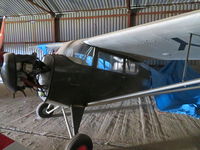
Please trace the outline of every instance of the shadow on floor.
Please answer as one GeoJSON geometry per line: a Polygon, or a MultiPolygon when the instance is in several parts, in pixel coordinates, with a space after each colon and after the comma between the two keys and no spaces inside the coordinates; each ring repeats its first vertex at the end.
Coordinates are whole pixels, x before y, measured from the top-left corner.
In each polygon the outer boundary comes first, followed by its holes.
{"type": "Polygon", "coordinates": [[[200,136],[194,136],[192,137],[186,137],[172,140],[164,141],[153,143],[141,145],[129,147],[121,147],[109,144],[111,145],[108,146],[114,147],[107,150],[199,150],[200,148],[200,136]]]}
{"type": "MultiPolygon", "coordinates": [[[[131,106],[124,106],[116,107],[102,108],[97,107],[96,109],[88,110],[86,109],[84,113],[85,114],[96,113],[100,113],[112,111],[119,110],[126,110],[130,109],[135,110],[139,108],[139,105],[133,105],[131,106]]],[[[51,117],[61,117],[63,116],[62,113],[58,113],[56,114],[55,114],[51,117]]],[[[144,104],[140,105],[141,107],[146,108],[150,105],[148,104],[144,104]]],[[[68,111],[66,111],[66,115],[69,116],[70,116],[71,113],[68,111]]]]}

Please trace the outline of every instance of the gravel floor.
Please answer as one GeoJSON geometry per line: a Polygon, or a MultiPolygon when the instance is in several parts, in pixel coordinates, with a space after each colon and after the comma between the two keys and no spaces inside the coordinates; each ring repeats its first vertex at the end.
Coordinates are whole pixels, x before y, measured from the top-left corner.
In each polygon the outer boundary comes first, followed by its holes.
{"type": "MultiPolygon", "coordinates": [[[[200,120],[195,119],[188,116],[165,113],[159,112],[154,106],[153,98],[145,97],[147,98],[135,99],[131,99],[126,101],[110,105],[106,105],[95,107],[87,108],[84,115],[81,123],[80,132],[87,134],[93,139],[94,145],[94,150],[162,150],[200,150],[200,120]]],[[[25,91],[29,96],[25,97],[20,93],[17,94],[15,99],[12,98],[12,94],[0,83],[0,132],[14,139],[31,150],[64,150],[65,146],[69,141],[69,139],[62,115],[60,110],[57,110],[52,118],[44,119],[42,120],[38,119],[35,113],[35,109],[40,102],[41,102],[39,98],[29,91],[25,91]]]]}

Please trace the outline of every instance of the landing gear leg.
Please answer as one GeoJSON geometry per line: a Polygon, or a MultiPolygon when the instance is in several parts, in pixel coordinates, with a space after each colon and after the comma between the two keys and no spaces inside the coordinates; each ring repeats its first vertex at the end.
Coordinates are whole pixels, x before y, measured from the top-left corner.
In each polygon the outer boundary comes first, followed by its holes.
{"type": "Polygon", "coordinates": [[[90,137],[84,134],[79,134],[78,132],[85,107],[79,107],[73,106],[69,109],[71,109],[72,122],[72,126],[70,128],[69,122],[65,113],[64,108],[62,108],[62,111],[67,128],[70,137],[70,141],[67,145],[65,149],[66,150],[92,150],[93,148],[93,146],[92,141],[90,137]]]}

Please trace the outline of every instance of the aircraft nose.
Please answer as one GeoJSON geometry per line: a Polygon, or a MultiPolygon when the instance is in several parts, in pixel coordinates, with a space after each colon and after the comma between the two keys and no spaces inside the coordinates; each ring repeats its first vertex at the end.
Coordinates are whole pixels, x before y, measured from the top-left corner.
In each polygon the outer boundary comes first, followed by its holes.
{"type": "Polygon", "coordinates": [[[11,90],[15,92],[20,89],[17,85],[17,73],[16,68],[15,55],[11,53],[8,53],[4,54],[4,60],[1,70],[1,76],[4,84],[11,90]]]}

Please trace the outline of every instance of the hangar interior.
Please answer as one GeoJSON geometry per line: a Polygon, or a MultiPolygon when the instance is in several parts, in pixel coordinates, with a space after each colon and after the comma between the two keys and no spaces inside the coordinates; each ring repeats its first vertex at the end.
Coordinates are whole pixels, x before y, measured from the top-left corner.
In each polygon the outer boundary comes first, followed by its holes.
{"type": "MultiPolygon", "coordinates": [[[[169,1],[157,0],[83,0],[22,0],[12,1],[14,0],[0,0],[0,16],[6,16],[4,51],[17,54],[32,54],[34,51],[41,60],[45,53],[40,49],[33,46],[46,43],[62,42],[86,38],[131,27],[192,11],[200,9],[200,0],[171,0],[169,1]]],[[[81,124],[81,132],[86,133],[94,139],[94,150],[100,150],[104,149],[111,150],[139,149],[146,150],[168,149],[177,150],[181,149],[194,150],[200,149],[200,120],[183,115],[179,115],[159,112],[154,105],[153,97],[145,97],[137,99],[131,99],[125,102],[89,108],[87,109],[81,124]]],[[[40,102],[39,98],[30,91],[26,91],[30,97],[25,97],[20,93],[17,94],[15,99],[12,99],[12,93],[1,84],[0,93],[0,132],[14,139],[29,149],[36,150],[63,150],[69,138],[59,110],[52,118],[41,120],[37,119],[35,112],[35,108],[40,102]]],[[[163,63],[152,59],[151,63],[156,64],[163,63]]]]}
{"type": "Polygon", "coordinates": [[[133,26],[142,24],[168,17],[199,9],[199,2],[195,0],[183,0],[163,1],[159,0],[153,1],[144,0],[140,1],[136,0],[117,0],[111,1],[107,0],[97,1],[99,0],[91,1],[88,0],[84,1],[52,1],[54,0],[48,1],[36,0],[34,1],[24,0],[16,2],[8,1],[0,1],[1,9],[1,16],[9,16],[6,20],[5,39],[5,46],[4,50],[7,52],[12,52],[20,54],[29,53],[36,50],[39,58],[43,57],[43,53],[39,50],[32,48],[33,49],[28,48],[33,45],[45,43],[60,42],[80,39],[94,36],[118,30],[133,26]]]}

